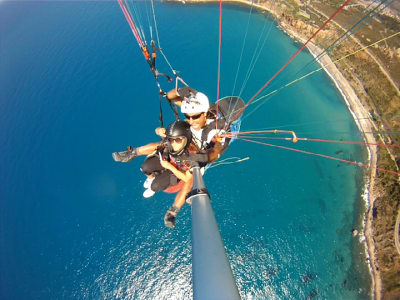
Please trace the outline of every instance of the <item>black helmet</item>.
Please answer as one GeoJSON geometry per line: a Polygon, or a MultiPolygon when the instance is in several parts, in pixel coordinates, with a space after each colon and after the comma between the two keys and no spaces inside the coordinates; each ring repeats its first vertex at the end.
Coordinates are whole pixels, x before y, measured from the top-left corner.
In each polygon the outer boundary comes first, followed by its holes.
{"type": "Polygon", "coordinates": [[[190,125],[184,121],[176,121],[168,126],[166,134],[166,139],[169,152],[173,155],[179,155],[183,153],[189,146],[192,139],[192,134],[190,129],[190,125]],[[173,148],[172,143],[176,143],[182,146],[178,150],[173,148]]]}

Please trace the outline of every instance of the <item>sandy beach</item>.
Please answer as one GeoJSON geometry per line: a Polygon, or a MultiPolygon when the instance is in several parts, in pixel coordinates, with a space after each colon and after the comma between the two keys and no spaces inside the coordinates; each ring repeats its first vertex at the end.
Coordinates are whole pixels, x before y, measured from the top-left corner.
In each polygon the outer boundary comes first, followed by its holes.
{"type": "MultiPolygon", "coordinates": [[[[365,142],[369,144],[376,144],[376,140],[372,133],[375,126],[370,119],[368,110],[364,107],[348,81],[337,68],[328,55],[324,55],[318,60],[323,68],[331,78],[343,96],[345,102],[356,123],[363,135],[365,142]]],[[[373,204],[375,199],[374,190],[377,156],[377,151],[376,146],[368,146],[369,158],[369,169],[365,195],[367,204],[367,211],[365,215],[364,228],[364,233],[366,244],[367,255],[373,282],[372,292],[375,299],[381,299],[381,278],[375,262],[375,250],[373,238],[372,225],[373,218],[372,213],[373,204]]],[[[306,42],[308,37],[301,36],[290,27],[285,24],[279,23],[280,28],[294,39],[302,43],[306,42]]],[[[314,57],[315,57],[324,51],[311,43],[306,46],[314,57]]],[[[220,2],[216,0],[189,0],[185,1],[175,0],[171,0],[175,2],[193,3],[220,2]]],[[[266,6],[253,3],[253,7],[268,12],[273,15],[277,13],[266,6]]],[[[252,4],[248,1],[240,0],[228,0],[223,2],[243,4],[249,6],[252,4]]]]}

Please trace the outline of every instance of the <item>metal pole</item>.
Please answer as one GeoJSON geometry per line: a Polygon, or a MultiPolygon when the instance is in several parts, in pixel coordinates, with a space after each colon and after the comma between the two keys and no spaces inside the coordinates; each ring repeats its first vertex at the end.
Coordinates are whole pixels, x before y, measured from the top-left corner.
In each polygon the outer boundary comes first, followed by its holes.
{"type": "Polygon", "coordinates": [[[192,264],[193,294],[195,300],[209,300],[216,299],[220,300],[227,299],[231,300],[240,299],[240,297],[225,250],[210,201],[199,167],[193,169],[194,182],[192,191],[188,195],[187,200],[192,203],[192,264]]]}

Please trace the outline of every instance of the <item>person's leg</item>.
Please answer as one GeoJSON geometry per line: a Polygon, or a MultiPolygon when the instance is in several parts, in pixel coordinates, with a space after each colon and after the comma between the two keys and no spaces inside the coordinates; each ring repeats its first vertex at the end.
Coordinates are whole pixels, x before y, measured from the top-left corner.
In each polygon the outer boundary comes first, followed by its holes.
{"type": "MultiPolygon", "coordinates": [[[[164,171],[166,171],[161,165],[158,157],[156,156],[150,156],[145,160],[141,167],[142,172],[147,176],[147,178],[143,185],[146,189],[142,195],[146,198],[152,197],[155,193],[162,189],[162,187],[158,188],[155,191],[152,187],[153,184],[157,177],[161,175],[164,171]]],[[[161,184],[165,179],[162,177],[157,180],[162,182],[158,184],[161,184]]]]}
{"type": "Polygon", "coordinates": [[[156,175],[152,183],[150,189],[156,192],[167,189],[169,187],[175,185],[179,182],[178,178],[169,170],[164,169],[162,172],[156,175]]]}
{"type": "MultiPolygon", "coordinates": [[[[149,156],[151,157],[147,157],[141,167],[141,171],[147,176],[147,178],[143,184],[144,188],[149,189],[156,175],[163,170],[158,157],[156,156],[149,156]]],[[[147,196],[143,195],[147,198],[155,194],[150,190],[146,192],[145,192],[147,196]]]]}
{"type": "Polygon", "coordinates": [[[142,172],[149,176],[153,175],[155,172],[159,172],[165,169],[161,166],[159,158],[156,156],[150,156],[145,160],[141,167],[142,172]]]}

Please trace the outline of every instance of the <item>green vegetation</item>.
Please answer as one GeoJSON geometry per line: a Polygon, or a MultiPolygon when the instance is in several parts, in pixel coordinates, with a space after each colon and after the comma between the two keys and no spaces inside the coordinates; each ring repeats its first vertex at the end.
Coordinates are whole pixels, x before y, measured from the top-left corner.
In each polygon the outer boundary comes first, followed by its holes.
{"type": "MultiPolygon", "coordinates": [[[[400,185],[397,178],[389,174],[378,173],[376,188],[379,195],[374,203],[374,241],[376,249],[376,258],[380,270],[383,287],[383,299],[397,299],[400,295],[400,256],[394,246],[394,231],[397,213],[400,209],[400,203],[399,199],[400,191],[400,185]]],[[[383,150],[379,152],[380,160],[385,168],[389,168],[394,166],[390,162],[391,159],[386,151],[383,150]]]]}

